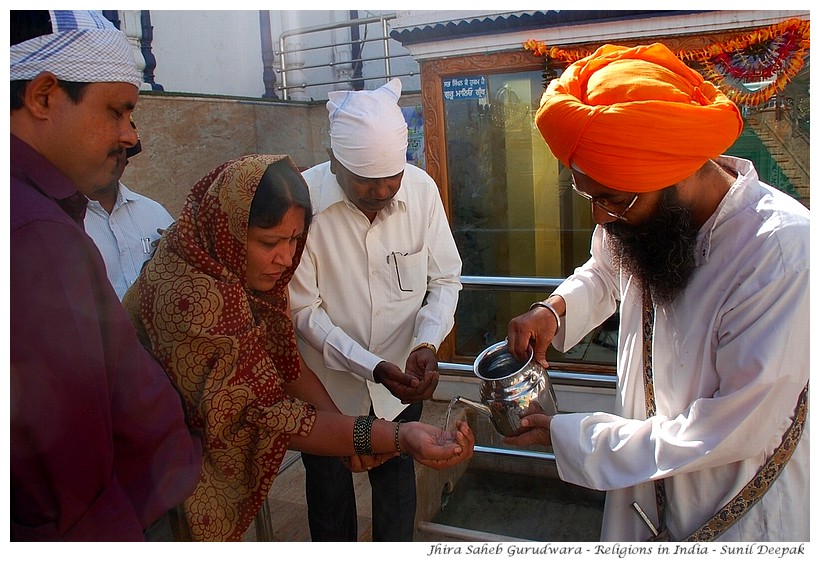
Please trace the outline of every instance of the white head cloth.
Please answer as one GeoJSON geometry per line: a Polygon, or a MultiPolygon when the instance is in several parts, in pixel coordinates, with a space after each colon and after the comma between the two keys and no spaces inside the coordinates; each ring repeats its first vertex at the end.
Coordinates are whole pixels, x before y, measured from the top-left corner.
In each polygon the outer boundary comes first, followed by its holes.
{"type": "Polygon", "coordinates": [[[338,91],[329,93],[327,107],[329,113],[331,148],[336,159],[347,169],[357,175],[368,178],[381,178],[393,176],[403,171],[406,163],[407,135],[407,125],[398,103],[403,85],[397,77],[374,91],[338,91]]]}
{"type": "Polygon", "coordinates": [[[142,82],[142,76],[136,64],[132,48],[125,34],[117,29],[99,11],[50,10],[53,33],[25,41],[10,48],[10,81],[32,79],[44,71],[52,72],[60,80],[85,83],[102,82],[124,82],[133,84],[139,88],[142,82]]]}

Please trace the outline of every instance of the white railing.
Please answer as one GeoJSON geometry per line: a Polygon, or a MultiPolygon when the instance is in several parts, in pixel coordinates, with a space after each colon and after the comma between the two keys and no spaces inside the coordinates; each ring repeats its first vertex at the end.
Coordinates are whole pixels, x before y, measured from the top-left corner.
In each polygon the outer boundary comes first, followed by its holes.
{"type": "Polygon", "coordinates": [[[418,64],[406,50],[389,36],[389,21],[396,18],[396,13],[387,14],[289,30],[281,34],[275,55],[279,61],[277,89],[282,99],[288,100],[325,98],[327,91],[337,89],[364,89],[367,81],[376,81],[377,85],[366,88],[377,87],[395,77],[418,77],[418,64]],[[362,56],[367,46],[372,44],[379,45],[379,49],[374,56],[362,56]],[[368,37],[371,23],[379,32],[376,36],[368,37]],[[362,28],[364,32],[362,37],[355,37],[362,28]],[[336,32],[348,30],[351,34],[340,34],[336,32]]]}

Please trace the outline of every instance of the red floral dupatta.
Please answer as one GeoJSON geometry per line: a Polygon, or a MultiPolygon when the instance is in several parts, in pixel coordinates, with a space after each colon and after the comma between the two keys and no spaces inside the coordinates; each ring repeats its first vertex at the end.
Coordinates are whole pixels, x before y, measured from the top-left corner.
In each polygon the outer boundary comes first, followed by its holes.
{"type": "Polygon", "coordinates": [[[221,165],[197,183],[189,194],[179,220],[164,234],[155,254],[123,301],[142,337],[146,340],[183,397],[190,425],[204,434],[203,469],[194,493],[183,503],[186,518],[193,540],[240,540],[267,495],[287,449],[291,434],[308,435],[315,419],[314,407],[287,396],[282,385],[299,377],[300,364],[294,331],[288,312],[287,287],[304,248],[306,232],[299,241],[293,263],[271,291],[263,293],[250,290],[245,283],[248,220],[251,203],[260,180],[269,165],[284,159],[296,169],[287,156],[250,155],[221,165]]]}

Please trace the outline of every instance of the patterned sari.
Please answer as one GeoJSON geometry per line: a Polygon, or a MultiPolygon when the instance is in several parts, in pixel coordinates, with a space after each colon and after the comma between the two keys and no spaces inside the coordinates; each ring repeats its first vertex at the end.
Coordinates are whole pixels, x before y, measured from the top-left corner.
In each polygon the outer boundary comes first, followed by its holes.
{"type": "Polygon", "coordinates": [[[190,425],[204,436],[203,466],[196,490],[183,504],[187,524],[194,540],[240,540],[267,496],[290,441],[290,435],[308,435],[316,418],[313,406],[288,397],[282,384],[298,379],[300,364],[293,326],[288,313],[287,284],[297,266],[304,246],[306,233],[299,240],[294,262],[272,290],[262,293],[248,289],[245,281],[248,220],[251,203],[259,182],[268,165],[284,158],[296,169],[287,156],[252,155],[223,164],[197,183],[187,198],[179,220],[164,233],[155,255],[123,299],[140,336],[155,353],[183,398],[190,425]]]}

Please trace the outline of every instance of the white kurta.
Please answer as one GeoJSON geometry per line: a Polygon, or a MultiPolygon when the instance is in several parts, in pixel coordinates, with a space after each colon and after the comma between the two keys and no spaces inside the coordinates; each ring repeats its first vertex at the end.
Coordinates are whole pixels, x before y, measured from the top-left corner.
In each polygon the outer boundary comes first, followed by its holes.
{"type": "Polygon", "coordinates": [[[117,199],[110,216],[97,201],[89,200],[84,225],[87,234],[93,239],[101,254],[105,263],[107,275],[120,300],[138,276],[144,263],[153,254],[154,244],[161,238],[158,229],[165,229],[175,220],[160,203],[130,190],[120,181],[117,199]]]}
{"type": "Polygon", "coordinates": [[[434,181],[423,170],[407,164],[400,189],[391,204],[379,213],[372,224],[344,195],[330,169],[329,163],[323,163],[302,173],[310,187],[315,216],[300,264],[290,284],[292,314],[301,352],[307,364],[318,376],[341,411],[349,415],[367,414],[372,402],[376,416],[391,420],[406,407],[382,385],[373,382],[373,368],[385,359],[404,369],[409,352],[417,343],[428,342],[438,347],[453,327],[460,284],[461,261],[434,181]]]}
{"type": "MultiPolygon", "coordinates": [[[[642,320],[641,291],[628,276],[621,276],[609,266],[604,229],[595,229],[590,259],[556,290],[567,302],[567,316],[553,344],[560,350],[568,349],[615,311],[621,300],[618,363],[617,412],[555,415],[550,430],[561,479],[590,488],[608,490],[601,540],[607,541],[641,541],[651,534],[630,505],[635,500],[657,523],[653,479],[666,478],[668,527],[673,538],[681,540],[696,530],[740,490],[779,444],[809,376],[809,212],[792,198],[760,183],[749,161],[723,157],[719,161],[739,172],[739,177],[708,222],[701,228],[698,239],[698,268],[684,292],[671,305],[656,307],[653,356],[657,415],[647,420],[645,414],[641,328],[642,320]]],[[[790,462],[762,500],[719,539],[730,541],[809,541],[809,436],[807,420],[802,438],[790,462]]]]}

